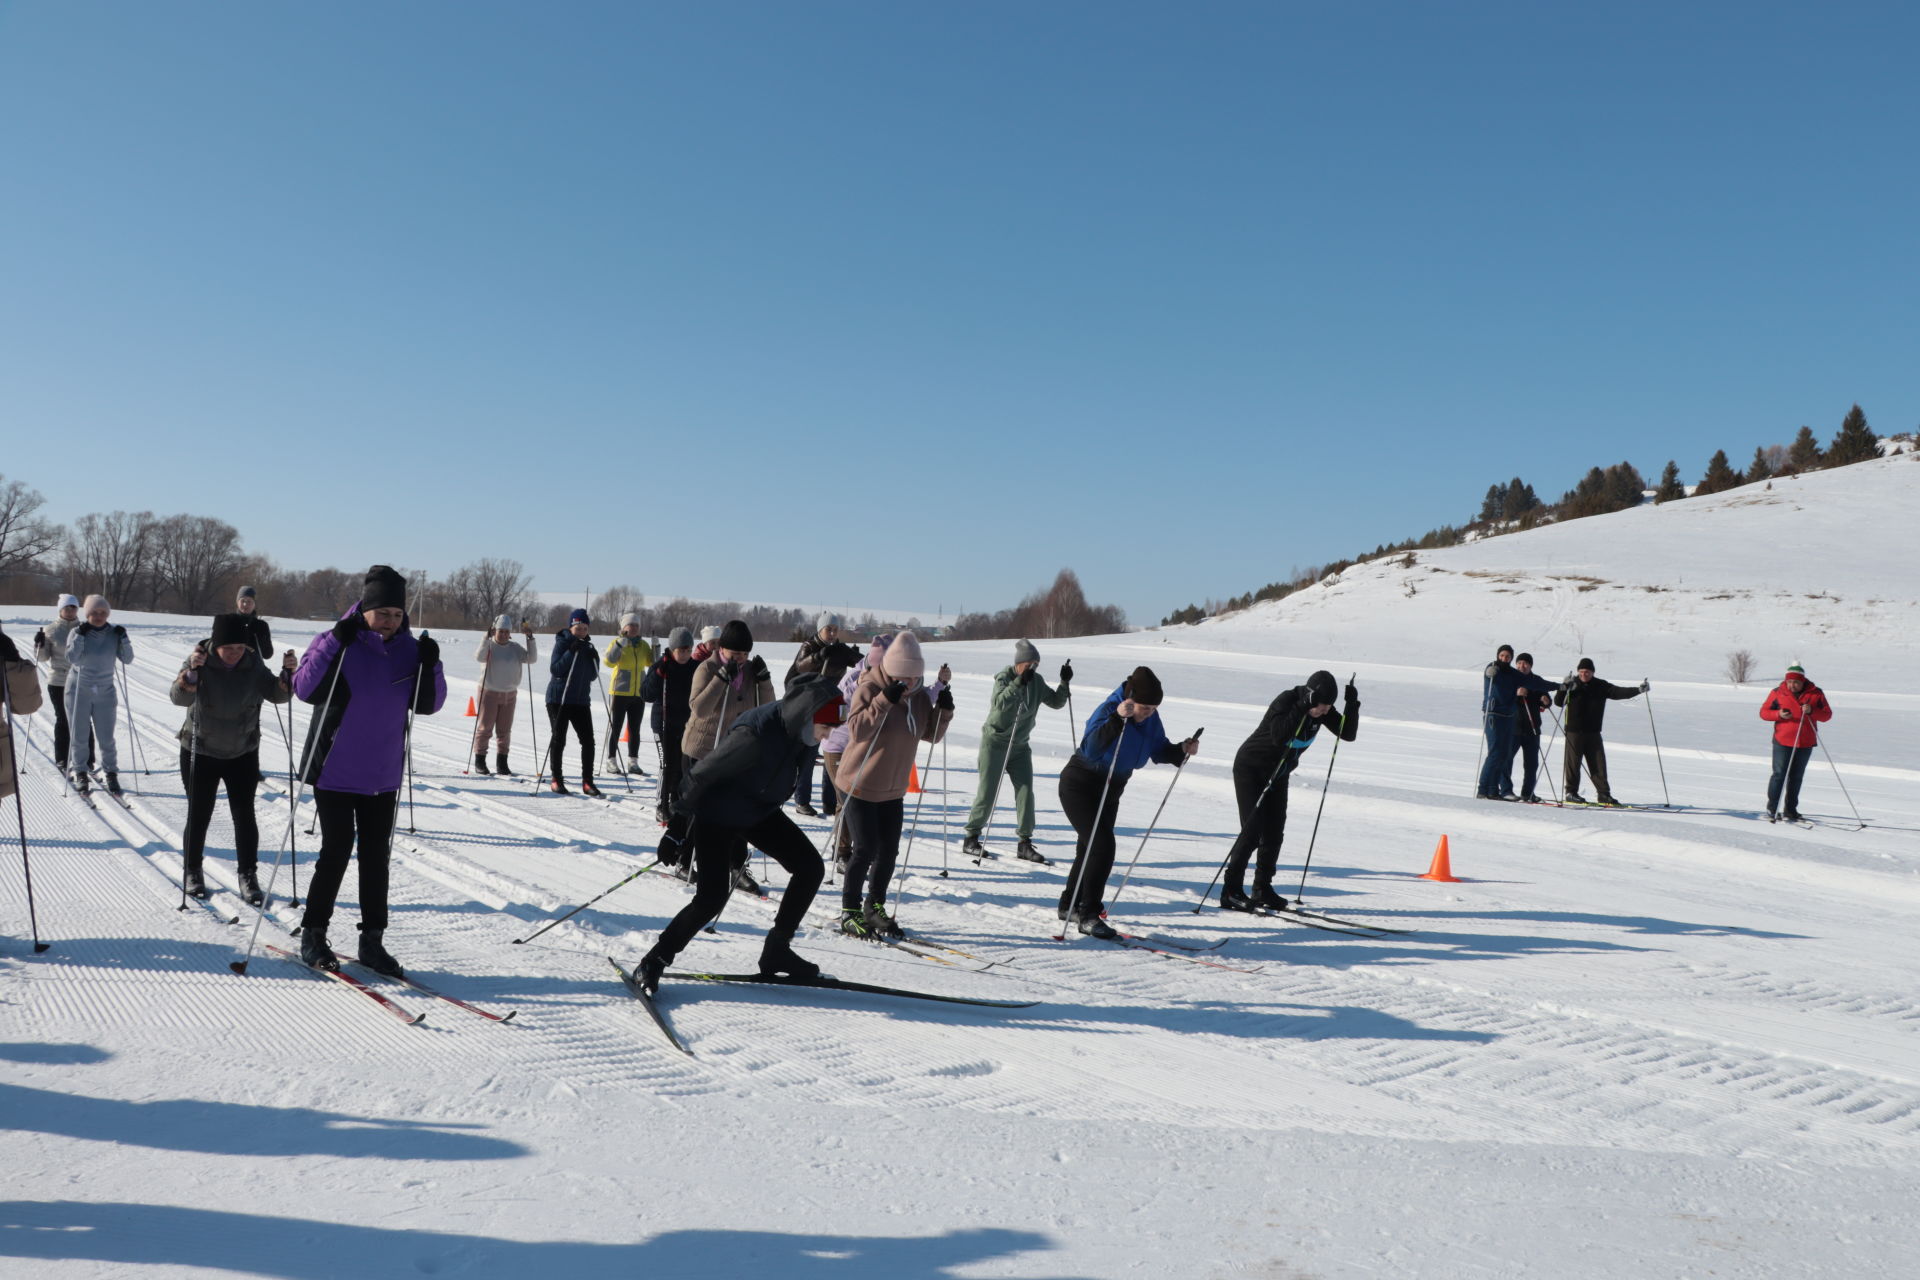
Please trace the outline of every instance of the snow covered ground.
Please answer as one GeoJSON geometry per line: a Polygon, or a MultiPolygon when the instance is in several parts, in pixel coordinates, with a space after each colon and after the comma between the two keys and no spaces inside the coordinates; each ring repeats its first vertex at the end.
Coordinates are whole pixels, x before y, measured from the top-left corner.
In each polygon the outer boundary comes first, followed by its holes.
{"type": "MultiPolygon", "coordinates": [[[[1920,763],[1907,667],[1920,585],[1901,549],[1920,464],[1899,458],[1750,491],[1604,517],[1377,567],[1218,624],[1042,645],[1047,671],[1072,658],[1079,716],[1140,661],[1162,675],[1172,731],[1207,730],[1113,916],[1136,931],[1224,945],[1199,962],[1050,937],[1071,840],[1051,784],[1074,739],[1066,714],[1042,718],[1040,844],[1059,866],[960,860],[954,825],[973,789],[977,718],[1004,643],[930,646],[955,668],[960,713],[948,753],[935,750],[899,915],[909,929],[979,956],[939,963],[814,932],[799,947],[845,978],[1039,1003],[1013,1012],[812,991],[668,984],[661,1004],[694,1056],[674,1053],[615,979],[606,955],[633,960],[684,899],[679,883],[649,874],[529,945],[512,940],[647,863],[656,837],[651,779],[604,802],[530,795],[530,782],[463,776],[471,639],[442,636],[454,694],[417,732],[413,827],[396,852],[394,950],[421,979],[515,1020],[504,1025],[395,989],[427,1021],[407,1027],[356,995],[269,956],[230,974],[246,929],[176,908],[181,798],[163,689],[201,624],[133,614],[135,724],[152,770],[127,810],[64,799],[45,761],[50,713],[27,728],[25,810],[45,955],[31,955],[18,864],[0,879],[0,1120],[8,1135],[0,1276],[733,1277],[1905,1276],[1920,1253],[1920,939],[1920,763]],[[1359,675],[1362,729],[1335,762],[1307,888],[1310,907],[1412,933],[1364,938],[1194,909],[1234,830],[1230,756],[1271,697],[1318,666],[1359,675]],[[1501,639],[1532,648],[1550,673],[1588,652],[1607,676],[1653,678],[1653,700],[1614,705],[1606,729],[1617,794],[1672,810],[1593,813],[1471,800],[1479,667],[1501,639]],[[1780,665],[1803,660],[1838,708],[1825,740],[1868,829],[1856,830],[1826,757],[1816,756],[1804,800],[1812,829],[1761,823],[1768,731],[1754,713],[1780,665]],[[1736,690],[1716,670],[1737,637],[1762,661],[1758,682],[1736,690]],[[1462,884],[1418,880],[1443,832],[1462,884]]],[[[684,964],[750,969],[772,907],[738,897],[684,964]]],[[[1289,894],[1329,768],[1321,743],[1292,790],[1289,894]]],[[[1175,773],[1141,772],[1121,804],[1123,863],[1175,773]]],[[[231,884],[231,835],[222,812],[210,838],[214,879],[231,884]]],[[[39,609],[0,608],[9,634],[30,636],[39,609]]],[[[285,799],[262,808],[269,847],[286,828],[285,799]]],[[[296,912],[279,907],[262,936],[281,943],[296,912]]],[[[514,758],[529,762],[524,700],[514,758]]],[[[268,768],[286,766],[272,721],[268,768]]]]}

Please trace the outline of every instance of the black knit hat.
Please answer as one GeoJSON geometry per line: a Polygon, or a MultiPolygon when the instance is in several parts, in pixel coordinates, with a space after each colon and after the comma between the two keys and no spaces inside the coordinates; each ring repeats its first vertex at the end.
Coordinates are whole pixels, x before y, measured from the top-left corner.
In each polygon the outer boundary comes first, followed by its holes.
{"type": "Polygon", "coordinates": [[[1335,702],[1338,689],[1337,682],[1330,672],[1321,670],[1313,673],[1309,678],[1306,686],[1309,690],[1312,705],[1331,705],[1335,702]]]}
{"type": "Polygon", "coordinates": [[[1532,664],[1534,661],[1533,655],[1524,652],[1517,655],[1515,659],[1516,663],[1521,662],[1532,664]]]}
{"type": "Polygon", "coordinates": [[[743,620],[735,619],[725,624],[718,639],[719,647],[739,652],[750,652],[753,647],[753,638],[747,625],[743,620]]]}
{"type": "Polygon", "coordinates": [[[1514,651],[1512,645],[1502,643],[1496,651],[1496,656],[1500,653],[1506,653],[1510,654],[1514,651]]]}
{"type": "Polygon", "coordinates": [[[1126,682],[1126,696],[1136,703],[1153,706],[1159,706],[1164,698],[1164,692],[1161,684],[1154,672],[1146,666],[1140,666],[1133,671],[1126,682]]]}
{"type": "Polygon", "coordinates": [[[1595,670],[1595,664],[1590,658],[1582,657],[1577,664],[1576,669],[1592,671],[1595,670]]]}
{"type": "Polygon", "coordinates": [[[251,644],[249,620],[237,613],[222,613],[212,619],[211,646],[215,648],[230,644],[251,644]]]}
{"type": "Polygon", "coordinates": [[[383,608],[406,608],[406,580],[388,565],[372,565],[366,573],[360,600],[361,611],[383,608]]]}

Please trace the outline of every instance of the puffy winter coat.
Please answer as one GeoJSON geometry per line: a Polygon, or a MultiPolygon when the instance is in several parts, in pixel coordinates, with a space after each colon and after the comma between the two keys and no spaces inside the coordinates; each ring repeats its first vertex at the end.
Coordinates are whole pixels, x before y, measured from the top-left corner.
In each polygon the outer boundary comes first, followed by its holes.
{"type": "Polygon", "coordinates": [[[652,724],[657,735],[683,735],[690,716],[689,701],[692,680],[697,666],[691,659],[683,664],[668,654],[650,667],[642,686],[642,698],[653,703],[652,724]]]}
{"type": "Polygon", "coordinates": [[[642,696],[644,677],[653,660],[651,645],[643,638],[616,636],[606,645],[605,658],[609,673],[609,693],[618,696],[642,696]]]}
{"type": "Polygon", "coordinates": [[[842,791],[859,799],[874,802],[891,801],[905,796],[919,742],[938,742],[943,737],[954,713],[937,709],[934,704],[942,687],[937,681],[903,696],[898,704],[889,702],[883,693],[892,680],[880,666],[870,667],[857,680],[846,718],[847,739],[838,776],[842,791]]]}
{"type": "Polygon", "coordinates": [[[691,809],[700,820],[731,827],[751,827],[778,810],[793,793],[801,764],[809,758],[814,745],[807,727],[822,700],[835,695],[834,687],[818,675],[797,679],[783,700],[751,709],[738,716],[722,736],[719,745],[687,772],[675,810],[691,809]]]}
{"type": "Polygon", "coordinates": [[[1111,768],[1115,784],[1122,783],[1132,772],[1150,762],[1181,765],[1186,758],[1183,746],[1168,739],[1161,717],[1157,712],[1141,724],[1122,719],[1117,709],[1127,696],[1124,682],[1098,706],[1086,722],[1084,735],[1074,757],[1083,764],[1104,774],[1111,768]]]}
{"type": "Polygon", "coordinates": [[[77,684],[109,692],[114,688],[114,662],[130,665],[134,657],[132,644],[123,626],[110,623],[102,628],[81,621],[66,638],[66,654],[69,664],[66,685],[77,684]]]}
{"type": "Polygon", "coordinates": [[[1791,747],[1811,747],[1817,744],[1817,723],[1829,721],[1834,714],[1822,690],[1809,681],[1804,681],[1801,693],[1795,696],[1784,681],[1769,693],[1759,712],[1760,719],[1774,723],[1773,741],[1791,747]]]}
{"type": "Polygon", "coordinates": [[[80,624],[83,619],[65,620],[57,618],[44,628],[45,645],[40,654],[48,664],[47,684],[51,687],[64,687],[69,667],[66,647],[69,636],[80,624]]]}
{"type": "MultiPolygon", "coordinates": [[[[291,700],[293,690],[252,650],[231,668],[213,653],[199,670],[195,686],[184,689],[178,676],[168,689],[171,703],[191,710],[178,735],[181,745],[208,759],[233,760],[258,749],[260,740],[260,707],[263,700],[283,705],[291,700]]],[[[181,676],[189,670],[189,663],[182,663],[181,676]]]]}
{"type": "Polygon", "coordinates": [[[715,750],[718,737],[740,714],[777,700],[770,676],[749,684],[751,659],[742,665],[731,683],[721,677],[722,658],[717,650],[694,666],[689,695],[689,719],[682,735],[682,750],[685,755],[700,758],[715,750]]]}
{"type": "Polygon", "coordinates": [[[1516,697],[1521,685],[1521,673],[1510,664],[1496,661],[1487,665],[1483,673],[1483,714],[1511,718],[1516,712],[1516,697]]]}
{"type": "Polygon", "coordinates": [[[1600,733],[1602,728],[1607,701],[1629,699],[1639,696],[1640,690],[1633,686],[1618,686],[1596,677],[1584,683],[1575,676],[1557,688],[1553,696],[1554,704],[1566,707],[1564,727],[1568,733],[1600,733]]]}
{"type": "MultiPolygon", "coordinates": [[[[42,705],[42,694],[36,668],[32,662],[17,657],[9,644],[7,651],[9,656],[0,659],[0,678],[5,680],[7,704],[16,720],[36,713],[42,705]]],[[[0,716],[0,798],[11,796],[14,790],[17,766],[8,724],[4,716],[0,716]]]]}
{"type": "Polygon", "coordinates": [[[1056,689],[1048,686],[1036,669],[1031,671],[1031,678],[1023,685],[1011,664],[995,675],[988,713],[982,726],[982,735],[998,742],[1005,742],[1011,733],[1015,745],[1025,744],[1029,739],[1040,704],[1058,710],[1068,705],[1068,685],[1063,683],[1056,689]]]}
{"type": "Polygon", "coordinates": [[[576,637],[566,628],[556,634],[550,665],[550,678],[545,697],[546,704],[580,705],[591,706],[597,679],[598,656],[591,637],[576,637]]]}
{"type": "MultiPolygon", "coordinates": [[[[387,641],[370,629],[358,632],[345,647],[330,629],[315,635],[295,672],[294,691],[304,702],[323,707],[324,714],[310,722],[299,775],[311,785],[326,790],[375,795],[396,790],[403,778],[408,706],[420,714],[436,713],[445,702],[446,686],[442,664],[436,662],[431,674],[421,672],[418,642],[405,620],[400,631],[387,641]]],[[[344,617],[361,611],[358,602],[344,617]]]]}

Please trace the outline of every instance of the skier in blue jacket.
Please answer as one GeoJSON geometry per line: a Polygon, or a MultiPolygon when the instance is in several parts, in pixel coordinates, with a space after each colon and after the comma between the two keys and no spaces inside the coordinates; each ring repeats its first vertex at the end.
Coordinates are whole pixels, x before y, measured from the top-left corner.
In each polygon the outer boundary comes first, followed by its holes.
{"type": "Polygon", "coordinates": [[[591,637],[588,610],[576,607],[570,614],[568,627],[556,633],[550,664],[550,679],[545,696],[550,725],[551,773],[550,790],[557,794],[568,794],[562,775],[566,731],[571,725],[579,744],[582,774],[581,793],[596,797],[603,794],[593,781],[594,759],[592,704],[600,659],[591,637]]]}

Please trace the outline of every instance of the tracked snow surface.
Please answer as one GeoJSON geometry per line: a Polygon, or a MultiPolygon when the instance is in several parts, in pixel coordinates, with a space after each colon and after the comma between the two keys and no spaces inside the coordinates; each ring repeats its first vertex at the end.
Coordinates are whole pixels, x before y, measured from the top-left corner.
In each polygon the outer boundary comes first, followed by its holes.
{"type": "MultiPolygon", "coordinates": [[[[531,781],[466,776],[472,635],[441,634],[451,693],[444,713],[419,720],[395,856],[392,949],[419,979],[511,1022],[388,985],[418,1026],[268,953],[232,974],[254,916],[228,892],[214,898],[240,925],[177,907],[182,794],[167,684],[204,621],[131,613],[133,725],[147,765],[126,808],[65,797],[49,766],[50,710],[23,726],[24,809],[45,954],[33,955],[16,847],[0,880],[0,1123],[7,1131],[0,1275],[28,1277],[1077,1277],[1910,1276],[1920,1251],[1920,740],[1912,682],[1920,588],[1910,551],[1920,458],[1899,458],[1377,563],[1218,623],[1041,644],[1047,676],[1071,657],[1079,717],[1142,661],[1164,680],[1171,731],[1208,730],[1111,916],[1127,930],[1217,950],[1169,955],[1049,937],[1071,844],[1052,781],[1076,733],[1066,714],[1045,713],[1035,733],[1044,867],[958,856],[980,716],[1006,643],[929,646],[956,670],[956,730],[924,763],[898,914],[908,930],[951,948],[925,958],[829,935],[830,887],[798,947],[844,978],[1034,1004],[1013,1010],[668,980],[659,1004],[692,1056],[670,1047],[606,962],[632,963],[685,898],[679,882],[650,872],[530,944],[513,941],[652,860],[654,780],[602,776],[609,801],[532,794],[531,781]],[[1231,755],[1271,697],[1321,667],[1358,678],[1362,726],[1334,763],[1305,896],[1309,909],[1406,933],[1361,936],[1195,909],[1234,832],[1231,755]],[[1604,677],[1653,680],[1651,699],[1614,705],[1606,729],[1616,794],[1649,810],[1558,810],[1473,800],[1479,670],[1501,640],[1532,650],[1550,676],[1591,655],[1604,677]],[[1804,828],[1761,821],[1769,737],[1757,706],[1787,661],[1802,661],[1837,709],[1807,778],[1804,828]],[[1418,879],[1443,833],[1459,884],[1418,879]],[[1757,676],[1736,689],[1720,670],[1734,648],[1755,653],[1757,676]]],[[[737,895],[681,967],[750,970],[772,905],[737,895]]],[[[1280,888],[1292,897],[1330,764],[1323,740],[1295,778],[1280,888]]],[[[1140,772],[1120,808],[1123,867],[1175,772],[1140,772]]],[[[232,886],[232,838],[223,803],[209,841],[211,878],[232,886]]],[[[266,857],[289,827],[283,785],[260,801],[266,857]]],[[[13,604],[0,615],[23,642],[49,611],[13,604]]],[[[287,946],[286,872],[262,939],[287,946]]],[[[281,729],[267,711],[265,765],[285,774],[281,729]]],[[[349,874],[334,938],[351,941],[357,886],[349,874]]],[[[301,647],[318,624],[273,620],[277,639],[301,647]]],[[[305,805],[295,823],[303,885],[313,846],[305,805]]],[[[513,756],[524,775],[531,760],[523,695],[513,756]]],[[[987,844],[1011,854],[1009,795],[987,844]]],[[[1219,536],[1266,537],[1254,521],[1219,536]]]]}

